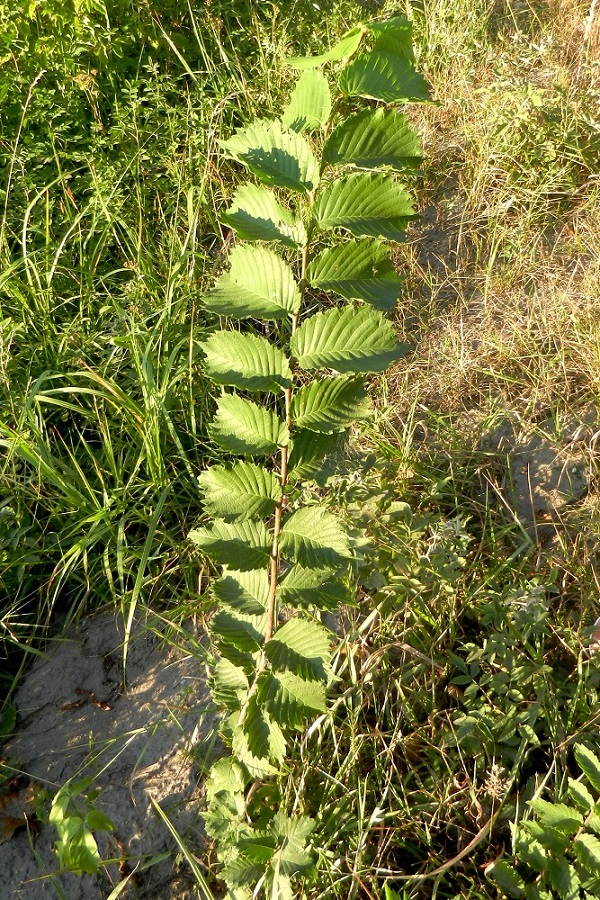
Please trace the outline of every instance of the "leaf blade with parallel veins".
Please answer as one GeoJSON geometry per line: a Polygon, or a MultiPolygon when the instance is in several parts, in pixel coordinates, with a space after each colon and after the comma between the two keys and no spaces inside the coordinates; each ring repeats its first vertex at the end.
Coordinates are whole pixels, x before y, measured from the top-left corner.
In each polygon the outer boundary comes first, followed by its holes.
{"type": "Polygon", "coordinates": [[[275,252],[266,248],[242,245],[238,245],[230,252],[230,271],[222,275],[204,297],[203,302],[206,308],[217,314],[230,316],[237,318],[283,319],[298,312],[301,302],[301,296],[290,266],[275,252]]]}
{"type": "Polygon", "coordinates": [[[261,518],[271,515],[281,494],[281,488],[279,480],[273,472],[254,464],[246,462],[238,462],[230,467],[220,465],[209,467],[197,478],[204,495],[204,510],[211,516],[229,521],[242,521],[249,518],[261,518]]]}
{"type": "Polygon", "coordinates": [[[307,569],[295,564],[285,575],[278,585],[279,595],[282,603],[290,606],[304,608],[312,606],[325,611],[334,611],[344,604],[349,605],[353,603],[351,593],[345,584],[334,576],[334,572],[329,569],[307,569]]]}
{"type": "Polygon", "coordinates": [[[239,187],[234,194],[229,209],[221,215],[222,221],[236,231],[240,238],[250,241],[278,241],[289,246],[303,245],[306,240],[306,232],[303,224],[279,204],[272,190],[266,187],[246,184],[239,187]]]}
{"type": "Polygon", "coordinates": [[[406,224],[416,217],[411,197],[390,175],[376,174],[356,174],[344,179],[330,182],[318,196],[313,208],[316,225],[324,231],[342,227],[358,237],[382,237],[399,242],[404,241],[406,224]]]}
{"type": "Polygon", "coordinates": [[[340,453],[343,445],[338,433],[331,435],[300,429],[294,429],[288,459],[288,471],[290,480],[295,482],[315,476],[324,471],[340,453]]]}
{"type": "Polygon", "coordinates": [[[293,68],[300,69],[316,68],[328,62],[334,62],[349,58],[355,53],[359,46],[366,31],[365,26],[359,25],[350,30],[343,36],[341,40],[332,46],[329,50],[322,54],[310,57],[290,57],[286,60],[287,64],[293,68]]]}
{"type": "Polygon", "coordinates": [[[360,168],[372,168],[389,167],[399,172],[415,166],[422,157],[420,150],[418,133],[411,128],[406,117],[391,109],[378,108],[361,111],[340,123],[330,135],[323,150],[323,160],[331,165],[354,165],[360,168]]]}
{"type": "Polygon", "coordinates": [[[282,125],[299,133],[320,128],[324,126],[330,117],[332,105],[329,84],[323,73],[314,69],[306,69],[300,77],[292,93],[289,103],[282,116],[282,125]]]}
{"type": "Polygon", "coordinates": [[[267,711],[273,720],[283,727],[300,728],[304,726],[307,718],[317,712],[325,712],[325,686],[322,682],[306,681],[287,671],[276,673],[272,672],[264,673],[259,677],[258,696],[258,701],[267,711]]]}
{"type": "Polygon", "coordinates": [[[347,96],[358,96],[368,99],[378,100],[386,103],[427,102],[431,100],[428,84],[422,75],[416,71],[410,61],[395,54],[378,50],[363,54],[352,61],[342,72],[338,83],[341,92],[347,96]]]}
{"type": "Polygon", "coordinates": [[[249,520],[245,522],[227,523],[221,520],[215,520],[211,526],[200,527],[191,531],[188,537],[216,563],[222,565],[234,565],[241,571],[260,568],[268,563],[270,556],[272,539],[264,524],[260,521],[249,520]]]}
{"type": "Polygon", "coordinates": [[[269,577],[266,569],[251,570],[243,572],[228,568],[212,585],[212,593],[219,602],[243,613],[251,615],[262,615],[266,609],[269,593],[269,577]]]}
{"type": "Polygon", "coordinates": [[[284,557],[292,559],[300,565],[309,568],[336,567],[346,565],[352,555],[348,536],[340,520],[330,513],[317,507],[304,507],[295,511],[284,524],[280,536],[280,548],[284,557]]]}
{"type": "Polygon", "coordinates": [[[382,21],[367,22],[367,27],[370,33],[374,36],[373,49],[385,51],[396,55],[414,63],[414,53],[412,37],[412,23],[407,18],[399,16],[382,21]]]}
{"type": "Polygon", "coordinates": [[[217,412],[209,428],[211,439],[224,450],[232,453],[253,456],[270,456],[279,447],[287,445],[289,438],[287,425],[278,418],[275,413],[235,394],[223,394],[218,401],[217,412]]]}
{"type": "Polygon", "coordinates": [[[331,674],[330,657],[331,632],[315,622],[295,617],[290,619],[276,631],[272,638],[264,646],[264,652],[272,668],[276,671],[291,671],[303,679],[311,681],[327,681],[331,674]]]}
{"type": "Polygon", "coordinates": [[[262,336],[234,331],[216,331],[205,341],[199,345],[205,354],[205,367],[210,378],[218,384],[234,386],[246,391],[266,391],[277,392],[291,387],[292,375],[288,360],[279,348],[262,336]]]}
{"type": "Polygon", "coordinates": [[[360,240],[350,240],[326,249],[312,260],[307,271],[307,278],[312,286],[326,292],[333,291],[348,300],[361,300],[383,310],[390,310],[395,306],[402,284],[402,280],[395,270],[390,257],[389,246],[369,238],[360,240]]]}
{"type": "Polygon", "coordinates": [[[333,378],[320,381],[315,381],[302,387],[294,394],[291,405],[290,414],[295,425],[304,429],[329,434],[343,431],[355,422],[368,417],[370,413],[370,404],[363,380],[352,378],[333,378]]]}
{"type": "Polygon", "coordinates": [[[304,321],[294,334],[291,343],[291,349],[301,369],[330,368],[342,373],[355,372],[380,372],[407,352],[408,348],[398,342],[392,325],[382,314],[366,307],[360,308],[347,307],[333,309],[317,313],[304,321]]]}
{"type": "Polygon", "coordinates": [[[229,140],[221,142],[221,146],[235,159],[245,165],[262,181],[268,185],[286,188],[302,192],[313,192],[318,185],[320,176],[318,163],[308,143],[297,132],[284,130],[278,120],[257,120],[249,125],[238,130],[229,140]]]}

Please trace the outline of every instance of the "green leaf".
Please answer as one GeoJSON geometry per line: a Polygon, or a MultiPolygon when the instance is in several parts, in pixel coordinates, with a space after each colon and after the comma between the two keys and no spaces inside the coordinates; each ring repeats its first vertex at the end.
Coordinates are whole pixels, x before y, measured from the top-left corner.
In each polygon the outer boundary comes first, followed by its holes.
{"type": "Polygon", "coordinates": [[[307,278],[312,286],[326,292],[333,291],[349,300],[358,299],[385,310],[391,310],[396,304],[402,282],[392,263],[388,246],[375,240],[363,239],[346,241],[324,251],[314,258],[307,270],[307,278]]]}
{"type": "Polygon", "coordinates": [[[284,557],[291,558],[302,566],[319,568],[343,565],[352,555],[348,536],[339,519],[325,510],[315,507],[304,507],[294,512],[284,524],[280,538],[280,547],[284,557]]]}
{"type": "Polygon", "coordinates": [[[12,733],[15,727],[17,715],[16,707],[12,704],[8,704],[4,710],[0,714],[0,736],[8,735],[12,733]]]}
{"type": "Polygon", "coordinates": [[[523,896],[524,892],[524,881],[514,867],[504,860],[501,860],[486,869],[486,874],[492,878],[500,888],[504,891],[511,897],[517,898],[523,896]]]}
{"type": "Polygon", "coordinates": [[[318,432],[331,433],[345,430],[354,422],[368,417],[370,413],[370,405],[363,379],[347,378],[333,378],[320,381],[315,381],[304,386],[294,393],[290,411],[293,422],[296,426],[318,432]]]}
{"type": "Polygon", "coordinates": [[[297,816],[289,819],[282,810],[274,815],[270,830],[277,840],[278,849],[274,858],[274,867],[282,874],[290,877],[302,873],[313,866],[313,860],[307,848],[307,840],[314,828],[315,824],[313,820],[306,816],[297,816]]]}
{"type": "MultiPolygon", "coordinates": [[[[264,874],[264,864],[255,862],[242,854],[238,854],[235,858],[227,862],[222,871],[222,876],[229,887],[242,887],[256,884],[264,874]]],[[[227,900],[231,900],[228,895],[227,900]]]]}
{"type": "Polygon", "coordinates": [[[224,642],[230,644],[243,653],[254,653],[261,648],[264,641],[264,632],[266,624],[266,614],[259,616],[250,616],[225,608],[217,612],[211,621],[210,626],[211,632],[219,638],[219,646],[222,647],[224,642]]]}
{"type": "Polygon", "coordinates": [[[245,572],[228,570],[217,580],[213,583],[212,588],[214,596],[219,602],[248,615],[262,615],[266,608],[269,592],[269,577],[266,569],[258,569],[245,572]]]}
{"type": "Polygon", "coordinates": [[[250,241],[277,241],[290,246],[303,245],[306,241],[306,233],[303,225],[288,211],[279,204],[272,190],[265,187],[246,184],[239,187],[234,194],[231,205],[221,217],[222,221],[236,231],[240,238],[250,241]]]}
{"type": "Polygon", "coordinates": [[[237,245],[230,254],[230,270],[219,278],[215,285],[205,296],[203,301],[206,308],[220,315],[225,315],[237,318],[281,319],[298,312],[301,304],[301,296],[290,266],[276,253],[266,248],[243,245],[237,245]]]}
{"type": "Polygon", "coordinates": [[[291,57],[287,59],[288,66],[298,69],[303,69],[316,68],[328,62],[335,62],[348,59],[355,53],[359,46],[366,31],[365,26],[359,25],[347,32],[340,41],[335,44],[326,53],[312,57],[291,57]]]}
{"type": "Polygon", "coordinates": [[[285,575],[279,584],[278,589],[281,602],[286,605],[305,608],[311,606],[328,611],[334,611],[344,604],[352,604],[352,597],[348,588],[343,582],[334,579],[332,571],[327,569],[308,569],[297,566],[293,566],[285,575]]]}
{"type": "Polygon", "coordinates": [[[600,793],[600,759],[590,750],[584,744],[579,744],[575,746],[575,757],[578,765],[593,788],[600,793]]]}
{"type": "Polygon", "coordinates": [[[398,342],[392,325],[381,313],[365,307],[357,309],[349,306],[317,313],[304,321],[291,338],[291,350],[302,369],[330,368],[340,372],[379,372],[384,370],[393,362],[405,354],[409,348],[398,342]]]}
{"type": "Polygon", "coordinates": [[[272,472],[252,463],[238,462],[231,467],[221,466],[213,466],[201,473],[198,480],[204,495],[204,509],[210,516],[231,521],[242,521],[249,518],[262,518],[272,514],[281,495],[281,487],[278,477],[272,472]]]}
{"type": "Polygon", "coordinates": [[[290,480],[295,481],[304,480],[314,476],[323,471],[331,459],[340,453],[343,443],[338,434],[331,435],[299,429],[293,431],[291,448],[288,459],[288,468],[290,480]]]}
{"type": "Polygon", "coordinates": [[[392,53],[374,51],[363,54],[352,61],[342,72],[338,82],[340,91],[347,96],[358,96],[369,99],[379,100],[386,103],[426,102],[430,100],[429,86],[423,76],[415,70],[411,62],[392,53]]]}
{"type": "Polygon", "coordinates": [[[568,785],[568,794],[579,809],[586,813],[594,806],[595,801],[593,796],[586,786],[586,785],[579,781],[569,778],[568,785]]]}
{"type": "Polygon", "coordinates": [[[578,858],[582,866],[590,873],[594,875],[600,874],[600,840],[596,837],[589,834],[583,833],[576,838],[573,845],[578,858]]]}
{"type": "Polygon", "coordinates": [[[308,681],[327,681],[330,675],[330,655],[331,633],[322,626],[308,620],[295,617],[288,620],[285,624],[278,628],[271,640],[265,644],[264,651],[273,669],[277,671],[290,671],[308,681]]]}
{"type": "Polygon", "coordinates": [[[278,724],[273,720],[257,701],[256,696],[250,698],[245,719],[242,727],[247,739],[247,745],[250,753],[258,759],[269,759],[280,763],[285,758],[286,744],[285,739],[278,724]]]}
{"type": "Polygon", "coordinates": [[[320,128],[326,124],[331,113],[332,104],[329,84],[322,72],[307,68],[300,77],[292,93],[289,104],[282,115],[282,124],[287,128],[299,133],[320,128]]]}
{"type": "Polygon", "coordinates": [[[231,524],[217,519],[211,526],[194,529],[189,535],[190,539],[218,564],[235,566],[242,571],[259,568],[268,563],[271,551],[272,538],[262,522],[253,520],[231,524]]]}
{"type": "Polygon", "coordinates": [[[524,828],[536,840],[556,856],[563,856],[569,841],[569,835],[564,832],[546,825],[542,825],[537,822],[529,821],[522,824],[524,828]]]}
{"type": "Polygon", "coordinates": [[[387,166],[399,172],[415,166],[422,157],[418,133],[411,128],[405,116],[398,114],[395,110],[379,108],[374,110],[368,109],[360,112],[343,121],[332,133],[326,142],[323,152],[323,160],[331,165],[341,165],[352,164],[360,168],[376,168],[387,166]]]}
{"type": "Polygon", "coordinates": [[[264,673],[259,677],[258,696],[258,702],[265,707],[271,718],[283,727],[301,728],[305,726],[307,719],[313,716],[315,712],[323,712],[326,708],[325,703],[326,691],[324,683],[314,681],[308,682],[289,672],[276,673],[264,673]]]}
{"type": "Polygon", "coordinates": [[[579,900],[581,883],[575,869],[568,862],[566,858],[551,858],[548,863],[547,873],[550,884],[562,900],[579,900]]]}
{"type": "Polygon", "coordinates": [[[90,809],[87,813],[85,817],[84,823],[86,827],[93,831],[114,831],[115,827],[112,821],[105,815],[97,809],[90,809]]]}
{"type": "Polygon", "coordinates": [[[223,839],[228,832],[237,831],[243,818],[245,809],[244,792],[246,779],[241,765],[231,757],[223,757],[213,764],[206,780],[206,796],[208,811],[204,815],[204,822],[208,835],[215,839],[223,839]]]}
{"type": "Polygon", "coordinates": [[[528,805],[535,811],[542,825],[557,829],[567,834],[575,834],[583,822],[582,814],[576,809],[560,803],[553,803],[540,799],[528,801],[528,805]]]}
{"type": "Polygon", "coordinates": [[[548,859],[548,855],[544,846],[525,832],[519,831],[517,839],[515,843],[514,851],[520,862],[524,862],[531,868],[536,871],[541,873],[545,870],[548,859]]]}
{"type": "Polygon", "coordinates": [[[216,331],[200,346],[206,355],[205,366],[208,374],[212,380],[220,384],[231,385],[247,391],[277,391],[291,387],[292,375],[286,355],[273,343],[263,337],[248,333],[242,333],[235,331],[216,331]]]}
{"type": "Polygon", "coordinates": [[[256,120],[249,125],[237,131],[229,140],[219,143],[235,159],[245,165],[262,181],[269,185],[304,192],[313,192],[319,184],[319,165],[308,143],[297,132],[284,130],[279,121],[256,120]]]}
{"type": "Polygon", "coordinates": [[[275,452],[278,447],[286,446],[289,439],[288,429],[285,423],[279,420],[275,413],[235,394],[223,394],[218,401],[217,412],[210,426],[210,434],[213,441],[223,449],[231,453],[255,456],[268,456],[275,452]]]}
{"type": "Polygon", "coordinates": [[[412,35],[412,23],[404,17],[395,17],[379,22],[375,21],[366,23],[368,30],[374,37],[373,49],[392,53],[411,62],[414,62],[414,55],[412,35]]]}
{"type": "Polygon", "coordinates": [[[243,669],[236,666],[229,660],[222,657],[214,666],[212,674],[212,694],[216,704],[231,711],[240,710],[248,689],[248,680],[243,669]]]}
{"type": "Polygon", "coordinates": [[[316,223],[320,229],[328,230],[340,227],[346,229],[356,236],[382,237],[399,242],[404,240],[406,223],[416,217],[411,197],[394,179],[391,175],[379,174],[355,174],[329,183],[319,195],[313,209],[316,223]]]}

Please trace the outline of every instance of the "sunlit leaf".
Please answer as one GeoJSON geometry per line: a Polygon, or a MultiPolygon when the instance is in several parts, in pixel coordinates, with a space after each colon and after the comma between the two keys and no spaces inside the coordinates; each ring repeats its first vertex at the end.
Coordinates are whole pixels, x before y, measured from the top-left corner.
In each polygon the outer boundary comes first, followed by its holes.
{"type": "Polygon", "coordinates": [[[357,56],[341,73],[338,84],[341,92],[348,96],[358,96],[388,103],[425,102],[430,100],[429,86],[423,76],[415,70],[411,62],[393,53],[388,53],[377,50],[357,56]]]}
{"type": "Polygon", "coordinates": [[[262,522],[251,520],[245,522],[227,523],[221,520],[215,520],[211,526],[197,528],[190,532],[189,538],[219,565],[234,565],[241,570],[255,569],[267,564],[271,552],[272,538],[262,522]]]}
{"type": "Polygon", "coordinates": [[[290,413],[295,426],[317,432],[331,433],[342,431],[355,422],[368,417],[370,413],[370,402],[362,379],[348,378],[332,378],[321,381],[314,381],[302,387],[294,393],[290,413]]]}
{"type": "Polygon", "coordinates": [[[323,251],[317,255],[308,267],[307,276],[312,286],[326,292],[333,291],[349,300],[358,299],[385,310],[390,310],[396,305],[402,282],[391,261],[389,247],[379,241],[368,239],[345,241],[323,251]]]}
{"type": "Polygon", "coordinates": [[[224,394],[219,398],[217,412],[210,426],[211,437],[221,448],[232,453],[259,456],[271,455],[279,447],[287,445],[289,438],[287,426],[271,411],[235,394],[224,394]]]}
{"type": "Polygon", "coordinates": [[[215,285],[203,298],[204,305],[214,313],[240,318],[281,319],[298,312],[301,302],[301,296],[289,265],[275,252],[266,248],[243,245],[237,245],[230,254],[230,269],[218,279],[215,285]]]}
{"type": "Polygon", "coordinates": [[[328,80],[321,72],[313,69],[307,69],[301,75],[292,93],[289,104],[282,115],[282,124],[286,127],[298,132],[308,131],[320,128],[328,121],[331,111],[331,95],[328,80]]]}
{"type": "Polygon", "coordinates": [[[301,728],[309,717],[313,716],[315,712],[325,712],[325,686],[322,682],[306,681],[290,672],[268,672],[259,677],[258,698],[260,705],[265,707],[271,718],[283,727],[301,728]]]}
{"type": "Polygon", "coordinates": [[[356,236],[382,237],[395,241],[404,241],[406,223],[416,217],[411,197],[391,175],[377,174],[357,174],[329,183],[319,194],[313,210],[318,227],[325,230],[340,228],[346,229],[356,236]]]}
{"type": "Polygon", "coordinates": [[[320,568],[324,567],[342,565],[351,557],[349,538],[340,520],[327,511],[317,507],[303,507],[294,512],[284,524],[280,537],[280,547],[284,556],[293,560],[303,566],[320,568]]]}
{"type": "Polygon", "coordinates": [[[411,128],[406,117],[393,110],[380,108],[364,110],[346,119],[332,132],[325,145],[323,152],[323,160],[332,165],[351,164],[361,168],[373,168],[388,167],[398,171],[403,171],[416,165],[422,157],[418,133],[411,128]]]}
{"type": "Polygon", "coordinates": [[[330,673],[330,654],[331,634],[322,626],[306,619],[292,618],[278,628],[270,641],[265,644],[264,651],[273,669],[277,671],[289,670],[307,680],[314,681],[327,681],[330,673]]]}
{"type": "Polygon", "coordinates": [[[282,207],[277,200],[273,191],[266,187],[249,184],[244,184],[235,191],[230,208],[221,215],[221,220],[236,231],[240,238],[250,241],[277,241],[290,246],[303,245],[306,240],[306,232],[301,222],[297,220],[292,213],[282,207]]]}
{"type": "Polygon", "coordinates": [[[295,131],[284,129],[279,121],[256,120],[249,125],[238,130],[229,140],[221,142],[221,146],[235,159],[244,164],[262,181],[269,185],[307,192],[313,191],[319,183],[319,165],[308,143],[295,131]]]}
{"type": "Polygon", "coordinates": [[[216,599],[221,603],[246,614],[253,615],[262,615],[265,610],[269,593],[269,581],[267,569],[250,570],[245,572],[227,569],[212,585],[212,591],[216,599]]]}
{"type": "Polygon", "coordinates": [[[294,68],[299,69],[315,68],[328,62],[335,62],[350,58],[355,53],[359,46],[366,31],[365,26],[359,25],[347,32],[340,41],[335,44],[326,52],[320,55],[309,57],[289,57],[286,61],[288,65],[294,68]]]}
{"type": "Polygon", "coordinates": [[[272,342],[263,337],[249,333],[242,333],[235,331],[216,331],[200,345],[205,355],[205,368],[211,379],[219,384],[230,385],[249,391],[270,391],[275,392],[291,387],[292,375],[286,355],[272,342]]]}

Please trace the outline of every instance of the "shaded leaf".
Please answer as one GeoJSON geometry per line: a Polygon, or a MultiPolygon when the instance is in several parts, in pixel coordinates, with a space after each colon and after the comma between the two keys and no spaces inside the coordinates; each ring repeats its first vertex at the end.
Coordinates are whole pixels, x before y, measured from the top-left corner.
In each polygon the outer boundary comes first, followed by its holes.
{"type": "Polygon", "coordinates": [[[235,192],[229,209],[221,215],[222,221],[236,231],[240,238],[250,241],[278,241],[284,244],[293,246],[305,244],[306,234],[303,224],[294,218],[292,213],[282,207],[278,202],[273,191],[266,187],[246,184],[239,187],[235,192]]]}
{"type": "Polygon", "coordinates": [[[214,596],[219,602],[238,610],[243,613],[251,615],[262,615],[266,608],[269,592],[269,577],[266,569],[258,569],[245,572],[228,570],[217,580],[213,583],[212,588],[214,596]]]}
{"type": "Polygon", "coordinates": [[[220,384],[231,385],[247,391],[277,391],[291,387],[292,375],[286,355],[274,344],[263,337],[248,333],[242,333],[235,331],[216,331],[200,345],[206,356],[205,365],[208,374],[212,380],[220,384]]]}
{"type": "Polygon", "coordinates": [[[330,655],[331,633],[321,625],[302,618],[291,618],[285,624],[278,628],[271,640],[265,644],[264,651],[273,669],[277,671],[289,670],[304,679],[311,681],[327,681],[330,674],[330,655]]]}
{"type": "Polygon", "coordinates": [[[600,874],[600,840],[593,835],[583,833],[576,838],[573,845],[578,858],[582,866],[589,872],[594,875],[600,874]]]}
{"type": "Polygon", "coordinates": [[[501,860],[486,869],[486,874],[492,878],[501,889],[507,893],[510,897],[517,898],[523,896],[524,892],[524,883],[522,878],[514,867],[505,860],[501,860]]]}
{"type": "Polygon", "coordinates": [[[223,394],[218,401],[217,412],[210,426],[210,434],[213,441],[223,449],[232,453],[259,456],[271,455],[279,447],[287,445],[289,438],[287,426],[272,411],[234,394],[223,394]]]}
{"type": "Polygon", "coordinates": [[[307,69],[300,77],[292,93],[289,103],[282,116],[282,124],[296,132],[300,132],[317,129],[325,125],[329,118],[332,106],[329,84],[325,76],[319,71],[312,69],[307,69]]]}
{"type": "Polygon", "coordinates": [[[355,58],[342,72],[338,82],[340,91],[347,96],[358,96],[369,99],[379,100],[386,103],[425,102],[430,100],[429,86],[423,76],[415,70],[411,62],[393,53],[373,51],[355,58]]]}
{"type": "Polygon", "coordinates": [[[312,867],[314,861],[307,848],[307,841],[315,826],[314,820],[306,816],[297,816],[289,819],[282,810],[274,815],[270,830],[277,840],[277,852],[274,860],[280,872],[287,876],[293,876],[303,872],[312,867]]]}
{"type": "Polygon", "coordinates": [[[219,143],[235,159],[244,164],[262,181],[269,185],[287,188],[295,191],[312,192],[319,184],[319,165],[308,143],[297,132],[284,130],[279,121],[256,120],[246,127],[240,129],[228,140],[219,143]]]}
{"type": "Polygon", "coordinates": [[[323,160],[331,165],[352,164],[361,168],[377,168],[386,166],[398,171],[402,171],[415,166],[422,157],[418,132],[411,128],[405,116],[398,114],[395,110],[379,108],[364,110],[346,119],[336,127],[326,142],[323,152],[323,160]]]}
{"type": "Polygon", "coordinates": [[[231,644],[243,653],[253,653],[260,649],[264,641],[264,632],[266,624],[266,614],[259,616],[251,616],[227,608],[217,611],[211,622],[210,627],[212,634],[220,638],[219,644],[221,648],[224,642],[231,644]]]}
{"type": "Polygon", "coordinates": [[[344,604],[352,604],[352,597],[350,591],[344,583],[334,578],[333,571],[326,569],[308,569],[295,565],[288,571],[278,585],[280,599],[283,604],[295,607],[303,607],[314,606],[319,609],[330,611],[334,611],[344,604]]]}
{"type": "Polygon", "coordinates": [[[365,26],[359,25],[350,30],[344,35],[340,41],[335,44],[326,52],[320,55],[311,57],[289,57],[287,60],[288,65],[294,68],[299,69],[315,68],[328,62],[335,62],[349,58],[355,53],[359,46],[366,31],[365,26]]]}
{"type": "Polygon", "coordinates": [[[312,286],[327,292],[334,291],[349,300],[359,299],[385,310],[390,310],[395,306],[400,290],[402,282],[391,261],[389,247],[375,240],[364,239],[346,241],[322,252],[308,266],[307,277],[312,286]]]}
{"type": "Polygon", "coordinates": [[[332,378],[325,380],[312,382],[300,388],[293,396],[290,412],[293,421],[296,426],[318,432],[330,433],[342,431],[355,422],[368,417],[370,413],[370,405],[363,379],[332,378]]]}
{"type": "Polygon", "coordinates": [[[313,208],[316,224],[322,229],[344,228],[356,236],[384,237],[394,241],[404,241],[406,223],[416,217],[411,197],[394,179],[391,175],[377,174],[357,174],[329,183],[319,195],[313,208]]]}
{"type": "Polygon", "coordinates": [[[392,325],[381,313],[364,307],[358,309],[348,306],[317,313],[304,321],[291,338],[291,350],[302,369],[331,368],[340,372],[381,372],[410,349],[398,342],[392,325]]]}
{"type": "Polygon", "coordinates": [[[329,460],[339,453],[343,443],[338,434],[330,435],[295,428],[288,459],[289,477],[292,481],[303,480],[318,474],[327,466],[329,460]]]}
{"type": "Polygon", "coordinates": [[[579,900],[581,883],[577,874],[572,865],[564,857],[560,859],[552,858],[548,861],[547,873],[550,884],[562,900],[579,900]]]}
{"type": "Polygon", "coordinates": [[[248,689],[248,680],[243,669],[236,666],[229,660],[221,657],[213,668],[211,691],[216,704],[232,711],[240,709],[248,689]]]}
{"type": "Polygon", "coordinates": [[[319,568],[342,565],[352,556],[348,536],[340,520],[330,513],[317,507],[304,507],[294,512],[284,524],[280,537],[280,547],[284,556],[293,559],[302,566],[319,568]]]}
{"type": "Polygon", "coordinates": [[[229,272],[222,275],[211,290],[203,297],[205,307],[218,314],[239,318],[282,319],[299,311],[301,300],[301,296],[290,266],[275,252],[266,248],[243,245],[238,245],[231,251],[229,272]]]}
{"type": "Polygon", "coordinates": [[[204,509],[209,515],[229,521],[265,517],[271,515],[281,495],[281,486],[276,475],[260,466],[246,462],[237,462],[232,467],[220,466],[213,466],[205,470],[197,479],[204,494],[204,509]]]}
{"type": "Polygon", "coordinates": [[[258,702],[265,707],[271,718],[283,727],[301,728],[305,726],[306,720],[317,712],[325,712],[325,686],[322,682],[306,681],[290,672],[269,673],[264,673],[259,677],[258,702]]]}
{"type": "Polygon", "coordinates": [[[262,522],[253,520],[231,524],[217,519],[211,526],[198,528],[190,532],[189,538],[218,564],[234,565],[241,571],[259,568],[268,563],[271,551],[272,538],[262,522]]]}
{"type": "Polygon", "coordinates": [[[414,55],[412,35],[412,23],[404,17],[395,17],[382,21],[368,22],[366,27],[374,37],[373,49],[392,53],[411,62],[414,62],[414,55]]]}

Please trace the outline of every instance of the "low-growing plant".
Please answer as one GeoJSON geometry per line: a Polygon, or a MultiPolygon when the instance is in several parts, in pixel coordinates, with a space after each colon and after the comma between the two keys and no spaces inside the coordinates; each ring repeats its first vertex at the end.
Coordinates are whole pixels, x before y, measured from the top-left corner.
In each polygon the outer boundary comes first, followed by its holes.
{"type": "Polygon", "coordinates": [[[366,376],[381,372],[406,352],[385,313],[393,310],[401,287],[386,241],[402,241],[407,222],[416,216],[412,198],[395,174],[413,170],[420,159],[419,138],[395,104],[428,100],[427,83],[415,69],[410,22],[400,17],[358,25],[322,56],[287,60],[302,73],[280,120],[257,119],[220,144],[227,155],[247,167],[258,180],[240,185],[221,219],[241,239],[230,252],[229,268],[203,298],[206,310],[232,322],[202,340],[206,374],[221,388],[210,436],[225,458],[200,474],[205,513],[214,520],[191,531],[191,540],[224,571],[211,587],[218,609],[210,626],[216,657],[213,673],[213,697],[223,711],[222,736],[232,753],[214,763],[207,780],[207,832],[216,839],[230,898],[291,898],[293,880],[314,869],[309,840],[314,821],[282,802],[281,778],[286,774],[286,746],[294,732],[303,732],[312,716],[326,711],[327,686],[333,679],[331,648],[333,635],[319,620],[352,599],[352,572],[358,565],[353,543],[356,538],[332,509],[333,498],[304,491],[303,487],[338,451],[351,426],[370,415],[366,376]],[[335,91],[321,69],[330,63],[335,71],[335,91]]]}
{"type": "Polygon", "coordinates": [[[93,805],[99,793],[98,790],[87,791],[94,779],[89,777],[75,782],[69,781],[60,788],[53,799],[49,815],[49,823],[57,829],[58,837],[55,846],[61,869],[64,868],[76,874],[94,874],[102,864],[93,831],[114,831],[114,824],[93,805]]]}

